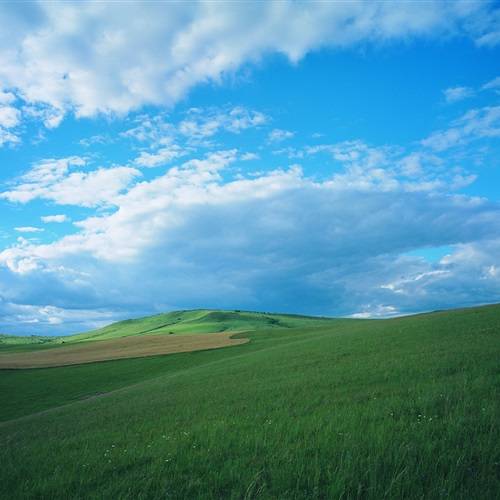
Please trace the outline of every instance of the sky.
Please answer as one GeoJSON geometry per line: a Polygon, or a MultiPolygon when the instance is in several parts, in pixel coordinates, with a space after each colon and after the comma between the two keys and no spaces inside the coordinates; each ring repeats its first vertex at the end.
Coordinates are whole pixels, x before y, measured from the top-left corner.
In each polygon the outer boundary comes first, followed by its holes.
{"type": "Polygon", "coordinates": [[[500,302],[500,6],[498,2],[314,2],[284,1],[276,2],[11,2],[0,3],[0,333],[61,335],[87,330],[121,319],[188,308],[225,308],[367,318],[387,317],[439,309],[500,302]]]}

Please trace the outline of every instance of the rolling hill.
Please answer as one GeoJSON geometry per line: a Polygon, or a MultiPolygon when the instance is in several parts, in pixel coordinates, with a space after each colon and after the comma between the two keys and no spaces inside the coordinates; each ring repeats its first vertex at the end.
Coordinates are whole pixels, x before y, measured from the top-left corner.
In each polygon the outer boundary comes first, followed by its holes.
{"type": "Polygon", "coordinates": [[[500,305],[383,320],[329,320],[279,316],[280,327],[270,323],[267,315],[249,317],[214,311],[191,312],[184,322],[172,317],[126,322],[122,334],[117,327],[99,330],[102,335],[143,335],[146,343],[151,329],[184,332],[183,324],[210,326],[215,333],[227,328],[244,331],[233,336],[250,342],[227,348],[32,370],[0,370],[0,498],[24,498],[288,498],[413,498],[494,499],[500,493],[500,371],[500,305]],[[254,330],[242,327],[242,322],[257,324],[254,330]]]}
{"type": "Polygon", "coordinates": [[[55,337],[45,336],[16,336],[4,334],[0,334],[0,351],[7,348],[24,350],[34,348],[55,346],[62,343],[71,343],[100,340],[106,340],[139,335],[166,334],[193,334],[198,333],[233,332],[273,328],[294,328],[304,326],[318,326],[346,320],[321,317],[316,317],[288,314],[282,314],[241,311],[205,310],[190,310],[176,311],[145,317],[120,321],[92,331],[71,335],[55,337]]]}
{"type": "Polygon", "coordinates": [[[92,340],[102,340],[134,335],[142,335],[166,333],[183,334],[224,332],[229,331],[257,330],[265,328],[292,328],[306,326],[317,326],[327,324],[333,321],[342,321],[337,319],[305,316],[242,311],[204,310],[187,310],[185,311],[176,311],[137,319],[133,319],[117,322],[100,329],[76,335],[69,336],[63,339],[67,342],[76,342],[92,340]]]}

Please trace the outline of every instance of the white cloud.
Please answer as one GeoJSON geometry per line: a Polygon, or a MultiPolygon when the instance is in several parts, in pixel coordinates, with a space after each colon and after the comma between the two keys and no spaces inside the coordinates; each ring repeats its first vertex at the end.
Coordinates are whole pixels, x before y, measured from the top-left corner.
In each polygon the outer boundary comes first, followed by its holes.
{"type": "Polygon", "coordinates": [[[139,156],[134,161],[135,164],[142,167],[155,167],[167,164],[173,160],[182,156],[186,154],[186,151],[179,146],[174,145],[163,148],[161,148],[156,151],[152,153],[145,152],[141,152],[139,156]]]}
{"type": "Polygon", "coordinates": [[[248,110],[242,107],[234,107],[229,113],[225,121],[225,128],[229,131],[236,133],[249,128],[261,126],[267,122],[268,118],[263,113],[251,110],[248,110]]]}
{"type": "Polygon", "coordinates": [[[247,153],[242,154],[240,158],[243,161],[247,161],[256,160],[260,159],[260,156],[256,153],[251,152],[247,152],[247,153]]]}
{"type": "Polygon", "coordinates": [[[221,173],[240,157],[236,150],[219,151],[188,161],[151,180],[138,183],[116,198],[117,210],[109,214],[97,214],[77,223],[78,232],[46,245],[23,240],[0,253],[0,272],[5,273],[0,291],[12,303],[33,303],[47,299],[40,296],[40,282],[49,290],[53,306],[71,310],[97,303],[99,308],[129,316],[139,312],[199,306],[261,308],[312,313],[386,315],[500,298],[500,276],[494,270],[500,267],[498,244],[490,238],[500,232],[500,207],[493,203],[448,193],[411,191],[374,159],[384,162],[384,156],[360,143],[344,143],[329,148],[328,153],[345,162],[346,171],[321,182],[305,176],[299,167],[263,173],[254,177],[226,181],[221,173]],[[435,264],[405,254],[415,248],[455,245],[456,251],[435,264]],[[112,285],[106,277],[115,276],[112,285]],[[360,169],[356,178],[354,168],[360,169]]]}
{"type": "Polygon", "coordinates": [[[496,90],[497,92],[500,91],[500,76],[491,80],[482,86],[482,89],[485,90],[496,90]]]}
{"type": "Polygon", "coordinates": [[[63,214],[59,214],[55,215],[43,216],[41,218],[42,222],[47,223],[61,223],[69,221],[69,217],[67,215],[63,214]]]}
{"type": "MultiPolygon", "coordinates": [[[[235,149],[209,153],[204,159],[192,159],[186,162],[182,166],[182,170],[190,173],[194,172],[196,176],[198,175],[207,173],[209,179],[210,177],[215,174],[235,161],[237,157],[237,150],[235,149]]],[[[169,172],[177,174],[179,169],[173,169],[169,172]]]]}
{"type": "Polygon", "coordinates": [[[54,3],[41,1],[30,5],[29,14],[21,4],[3,3],[0,8],[0,82],[30,104],[49,106],[55,113],[44,120],[47,126],[55,127],[64,112],[73,112],[78,116],[92,116],[98,113],[125,113],[148,104],[172,105],[178,101],[194,86],[206,82],[218,83],[246,63],[259,61],[270,53],[284,54],[291,62],[296,62],[309,52],[326,46],[346,48],[365,43],[384,43],[416,37],[465,36],[474,38],[479,43],[492,45],[498,41],[497,21],[498,13],[494,5],[487,2],[428,2],[424,10],[418,3],[408,2],[395,9],[390,3],[365,1],[344,3],[334,2],[305,3],[288,1],[279,2],[227,3],[222,10],[212,2],[156,3],[141,4],[91,3],[54,3]]]}
{"type": "Polygon", "coordinates": [[[11,105],[15,101],[15,97],[11,92],[3,92],[0,85],[0,147],[7,145],[13,145],[20,142],[19,136],[15,131],[7,129],[12,129],[20,125],[21,119],[21,113],[17,108],[11,105]]]}
{"type": "Polygon", "coordinates": [[[485,138],[500,137],[500,106],[490,106],[477,109],[473,109],[467,112],[461,117],[453,122],[451,127],[447,129],[435,132],[421,142],[423,145],[436,151],[443,151],[450,148],[466,144],[474,140],[485,138]]]}
{"type": "Polygon", "coordinates": [[[15,95],[10,92],[6,92],[0,89],[0,104],[5,105],[5,104],[9,104],[15,101],[15,95]]]}
{"type": "Polygon", "coordinates": [[[0,316],[3,328],[7,324],[9,328],[9,332],[14,334],[18,333],[23,335],[44,333],[52,335],[55,334],[69,334],[84,330],[88,330],[101,327],[117,319],[115,314],[109,311],[97,310],[89,310],[78,308],[72,309],[43,304],[19,304],[5,300],[0,296],[0,316]]]}
{"type": "Polygon", "coordinates": [[[11,132],[0,127],[0,147],[4,146],[6,144],[15,144],[20,142],[20,141],[19,137],[11,132]]]}
{"type": "Polygon", "coordinates": [[[43,123],[46,128],[50,129],[58,127],[62,121],[65,113],[63,109],[59,107],[55,107],[45,104],[38,103],[35,105],[27,105],[23,107],[23,111],[26,117],[33,118],[39,120],[43,123]]]}
{"type": "Polygon", "coordinates": [[[45,160],[37,164],[16,183],[12,189],[0,193],[0,197],[14,203],[26,203],[38,198],[50,200],[56,203],[70,205],[93,206],[114,204],[116,198],[132,181],[135,177],[140,176],[140,172],[134,168],[126,167],[100,168],[89,172],[75,171],[69,171],[73,166],[84,166],[85,160],[79,157],[68,157],[70,158],[45,160]]]}
{"type": "Polygon", "coordinates": [[[95,144],[106,144],[111,143],[114,141],[113,140],[110,136],[102,134],[98,134],[79,140],[79,144],[85,147],[89,147],[95,144]]]}
{"type": "Polygon", "coordinates": [[[461,86],[453,87],[447,89],[443,91],[445,98],[446,102],[450,103],[454,103],[465,99],[471,97],[474,93],[473,89],[469,87],[461,86]]]}
{"type": "Polygon", "coordinates": [[[408,153],[404,149],[394,146],[372,147],[359,140],[329,144],[323,144],[307,147],[302,150],[293,150],[288,156],[301,157],[325,153],[342,166],[341,170],[333,174],[329,182],[333,188],[338,189],[350,188],[365,191],[379,190],[386,191],[402,190],[410,192],[426,191],[430,192],[455,190],[474,182],[476,176],[457,166],[450,167],[449,163],[435,154],[426,150],[418,150],[408,153]]]}
{"type": "Polygon", "coordinates": [[[167,121],[167,116],[161,113],[154,116],[150,116],[146,114],[141,114],[134,120],[135,126],[121,133],[121,137],[129,138],[141,142],[147,142],[155,146],[168,145],[172,143],[176,130],[172,123],[167,121]]]}
{"type": "Polygon", "coordinates": [[[20,123],[20,112],[15,108],[11,106],[0,106],[0,126],[6,128],[12,128],[16,126],[20,123]]]}
{"type": "Polygon", "coordinates": [[[268,140],[271,142],[280,142],[284,140],[292,138],[294,136],[294,132],[289,131],[280,129],[273,129],[268,135],[268,140]]]}
{"type": "Polygon", "coordinates": [[[13,228],[18,232],[25,233],[30,233],[43,232],[44,230],[45,229],[31,226],[23,226],[21,227],[17,227],[13,228]]]}
{"type": "Polygon", "coordinates": [[[203,139],[214,136],[218,132],[222,130],[228,131],[234,133],[238,133],[243,130],[265,124],[268,119],[263,113],[256,111],[246,109],[242,107],[236,107],[226,111],[217,109],[207,110],[196,108],[191,109],[187,118],[179,124],[179,133],[192,139],[203,139]]]}
{"type": "Polygon", "coordinates": [[[482,12],[477,18],[471,18],[470,23],[475,27],[477,35],[476,36],[476,44],[480,47],[486,47],[491,48],[497,46],[500,42],[500,11],[496,9],[490,12],[482,12]]]}
{"type": "Polygon", "coordinates": [[[386,305],[376,304],[374,305],[367,305],[365,310],[350,315],[351,318],[359,319],[382,318],[386,318],[396,316],[400,313],[394,306],[386,305]]]}
{"type": "MultiPolygon", "coordinates": [[[[16,243],[0,252],[0,318],[3,310],[10,326],[16,318],[51,331],[68,331],[67,321],[77,329],[89,328],[89,321],[75,311],[83,307],[93,322],[103,310],[112,319],[170,309],[202,306],[277,310],[336,315],[381,316],[500,299],[500,244],[495,238],[500,229],[500,205],[485,200],[455,195],[453,191],[474,180],[474,175],[457,165],[432,142],[409,151],[397,146],[373,146],[357,140],[287,150],[305,164],[304,171],[297,165],[271,171],[263,164],[261,172],[242,172],[233,165],[253,155],[230,148],[201,155],[190,149],[191,158],[166,171],[149,171],[139,182],[140,171],[126,167],[90,169],[87,159],[78,156],[40,161],[0,195],[4,199],[23,203],[33,199],[98,208],[91,215],[75,223],[76,232],[46,245],[20,237],[16,243]],[[407,254],[414,249],[451,245],[455,249],[445,258],[433,263],[407,254]],[[321,176],[307,170],[309,155],[318,155],[313,164],[321,163],[321,176]],[[58,308],[46,315],[45,307],[58,308]]],[[[162,116],[144,119],[125,135],[152,148],[139,156],[145,164],[166,161],[177,149],[178,130],[162,116]]],[[[497,136],[496,107],[472,110],[453,122],[450,128],[459,130],[459,143],[497,136]]],[[[57,222],[61,215],[43,216],[42,222],[57,222]]],[[[225,117],[218,130],[229,130],[225,117]]],[[[193,109],[189,115],[198,117],[204,114],[193,109]]]]}

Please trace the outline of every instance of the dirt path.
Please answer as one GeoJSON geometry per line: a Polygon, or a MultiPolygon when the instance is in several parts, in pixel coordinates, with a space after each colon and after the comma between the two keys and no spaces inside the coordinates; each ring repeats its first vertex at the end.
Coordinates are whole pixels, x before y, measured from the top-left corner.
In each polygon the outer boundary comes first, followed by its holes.
{"type": "Polygon", "coordinates": [[[234,332],[182,335],[159,334],[155,335],[134,336],[116,339],[82,343],[64,346],[57,349],[50,349],[37,351],[6,354],[0,354],[0,369],[16,369],[54,367],[118,359],[144,357],[158,355],[213,349],[245,343],[248,339],[233,339],[234,332]]]}

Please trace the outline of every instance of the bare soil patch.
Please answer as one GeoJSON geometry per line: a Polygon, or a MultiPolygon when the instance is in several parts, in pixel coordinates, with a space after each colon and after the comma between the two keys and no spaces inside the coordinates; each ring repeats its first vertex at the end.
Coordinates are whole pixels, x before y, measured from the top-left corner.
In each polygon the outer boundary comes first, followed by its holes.
{"type": "Polygon", "coordinates": [[[230,337],[235,333],[225,332],[221,333],[178,335],[153,335],[135,336],[116,339],[81,343],[57,348],[38,351],[7,354],[0,354],[0,369],[15,369],[52,367],[88,363],[117,359],[153,356],[157,355],[213,349],[246,343],[249,339],[234,339],[230,337]]]}

